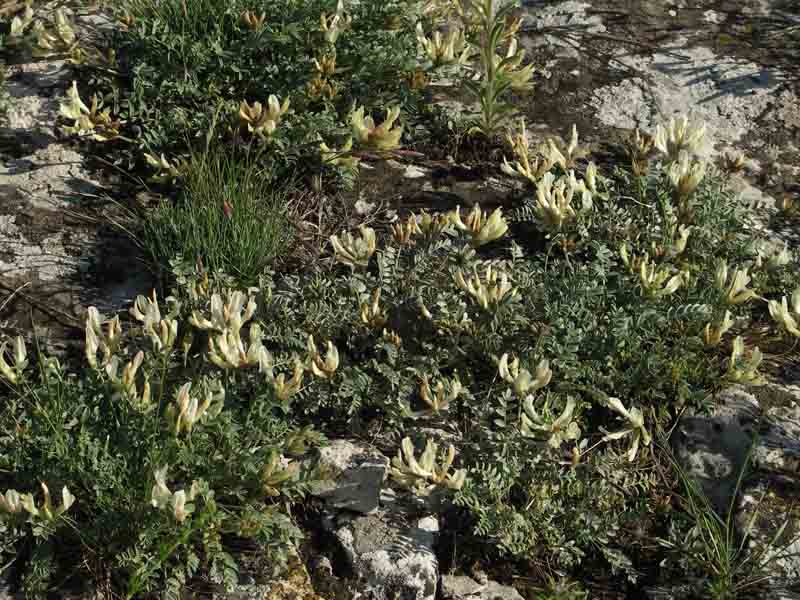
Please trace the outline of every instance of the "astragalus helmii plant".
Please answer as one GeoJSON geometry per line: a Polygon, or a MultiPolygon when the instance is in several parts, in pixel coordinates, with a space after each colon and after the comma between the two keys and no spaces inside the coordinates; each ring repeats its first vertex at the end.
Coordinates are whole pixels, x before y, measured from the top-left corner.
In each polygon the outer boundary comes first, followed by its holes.
{"type": "Polygon", "coordinates": [[[119,170],[137,169],[156,202],[130,211],[139,221],[126,226],[161,275],[161,289],[137,297],[126,314],[104,314],[100,304],[85,309],[80,357],[49,355],[32,336],[7,336],[0,349],[0,559],[29,598],[88,580],[117,598],[182,598],[188,590],[233,590],[245,569],[270,574],[281,569],[305,534],[320,506],[312,491],[328,474],[316,461],[325,445],[342,437],[369,444],[385,456],[387,487],[422,516],[435,515],[454,572],[475,564],[503,565],[506,575],[563,590],[558,598],[588,597],[571,582],[590,572],[635,596],[656,566],[707,575],[708,567],[685,552],[692,527],[680,505],[666,440],[684,412],[708,410],[712,394],[732,385],[763,385],[781,359],[795,357],[800,328],[798,261],[789,248],[767,243],[725,181],[745,160],[731,157],[721,171],[702,152],[713,132],[697,119],[677,117],[647,133],[635,130],[615,161],[594,155],[573,124],[566,142],[536,138],[511,102],[514,94],[531,91],[537,72],[518,40],[523,23],[510,2],[451,0],[420,2],[126,0],[116,9],[110,54],[81,41],[65,11],[50,18],[30,7],[8,25],[14,46],[69,58],[77,72],[60,103],[60,133],[89,145],[119,170]],[[449,128],[491,150],[485,170],[512,192],[500,203],[487,198],[415,211],[381,197],[367,210],[365,182],[429,151],[437,114],[424,88],[439,76],[453,79],[476,98],[480,108],[449,128]]]}
{"type": "Polygon", "coordinates": [[[383,234],[367,226],[331,237],[333,266],[318,273],[264,276],[256,287],[236,291],[233,280],[190,267],[178,271],[178,285],[168,298],[138,297],[131,310],[131,327],[89,308],[86,324],[86,371],[68,372],[54,358],[29,358],[23,338],[16,339],[0,366],[10,391],[3,417],[3,470],[16,486],[4,493],[3,521],[33,560],[25,585],[42,585],[71,545],[88,548],[130,595],[153,588],[162,576],[173,590],[207,566],[212,580],[230,581],[236,566],[225,543],[233,536],[261,540],[277,554],[298,534],[285,503],[300,500],[314,474],[298,459],[322,439],[312,430],[335,432],[344,424],[366,432],[380,421],[397,453],[390,473],[394,485],[420,495],[448,495],[472,525],[464,534],[520,561],[547,561],[561,569],[603,560],[635,581],[643,552],[637,541],[642,523],[657,524],[671,512],[659,492],[663,485],[655,443],[686,404],[698,405],[725,380],[758,382],[761,351],[743,340],[749,324],[773,317],[787,335],[796,335],[794,300],[762,300],[758,291],[787,283],[793,259],[768,266],[754,251],[734,204],[714,178],[704,179],[688,196],[675,196],[670,164],[652,164],[645,187],[624,171],[601,175],[591,166],[591,182],[555,164],[525,195],[515,218],[532,221],[545,242],[544,252],[514,239],[515,223],[499,209],[408,215],[383,234]],[[33,510],[32,490],[41,485],[64,487],[64,509],[33,510]],[[442,452],[432,439],[415,448],[415,428],[441,428],[455,435],[442,452]],[[692,219],[679,225],[680,203],[692,205],[692,219]],[[718,264],[705,260],[712,248],[718,264]]]}

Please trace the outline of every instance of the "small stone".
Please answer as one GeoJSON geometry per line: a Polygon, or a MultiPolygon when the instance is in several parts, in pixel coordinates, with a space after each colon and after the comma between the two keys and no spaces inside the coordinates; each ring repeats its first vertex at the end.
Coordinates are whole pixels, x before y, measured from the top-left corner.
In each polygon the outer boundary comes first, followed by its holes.
{"type": "Polygon", "coordinates": [[[523,598],[516,589],[510,586],[505,586],[490,580],[479,582],[470,577],[446,575],[441,578],[441,591],[443,600],[522,600],[523,598]]]}
{"type": "Polygon", "coordinates": [[[429,174],[429,171],[421,168],[415,165],[408,165],[405,169],[403,175],[405,178],[414,179],[425,177],[429,174]]]}

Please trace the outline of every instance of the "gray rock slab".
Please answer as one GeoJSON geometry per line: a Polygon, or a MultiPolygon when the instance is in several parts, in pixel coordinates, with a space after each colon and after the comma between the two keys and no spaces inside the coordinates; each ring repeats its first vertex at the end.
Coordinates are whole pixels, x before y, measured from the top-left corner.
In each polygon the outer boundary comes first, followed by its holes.
{"type": "Polygon", "coordinates": [[[746,537],[750,559],[766,573],[775,590],[780,590],[794,582],[800,581],[800,505],[797,500],[800,489],[800,413],[793,387],[775,386],[770,390],[760,392],[762,400],[770,399],[775,405],[761,406],[758,399],[748,388],[737,386],[723,391],[715,399],[718,404],[713,414],[688,416],[681,420],[671,440],[675,456],[689,477],[697,483],[720,516],[725,517],[732,506],[737,533],[746,537]],[[742,475],[749,457],[751,468],[742,475]]]}
{"type": "Polygon", "coordinates": [[[386,478],[389,465],[389,459],[376,450],[344,440],[336,440],[319,451],[318,464],[332,478],[315,486],[312,490],[313,495],[324,499],[330,508],[344,509],[360,513],[370,513],[378,508],[381,488],[386,478]]]}

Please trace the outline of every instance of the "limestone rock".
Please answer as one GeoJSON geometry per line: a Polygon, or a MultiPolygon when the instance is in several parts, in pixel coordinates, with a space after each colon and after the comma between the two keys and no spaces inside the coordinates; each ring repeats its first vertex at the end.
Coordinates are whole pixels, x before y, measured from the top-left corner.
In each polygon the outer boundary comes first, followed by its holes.
{"type": "Polygon", "coordinates": [[[481,584],[470,577],[446,575],[441,578],[441,591],[443,600],[522,600],[522,597],[516,589],[510,586],[505,586],[493,581],[489,581],[481,584]]]}
{"type": "Polygon", "coordinates": [[[783,583],[800,581],[800,510],[795,499],[777,487],[772,487],[765,481],[761,480],[745,485],[741,493],[735,518],[739,530],[748,536],[749,550],[760,564],[769,565],[769,569],[776,583],[783,583]]]}
{"type": "Polygon", "coordinates": [[[723,393],[719,399],[721,403],[712,416],[691,416],[683,418],[673,434],[672,443],[676,457],[688,475],[695,479],[719,514],[724,514],[730,505],[739,476],[746,462],[751,445],[758,415],[758,405],[754,396],[741,389],[735,388],[723,393]]]}
{"type": "MultiPolygon", "coordinates": [[[[690,416],[681,420],[672,439],[674,453],[688,476],[698,483],[716,511],[723,517],[733,505],[735,525],[739,534],[746,535],[752,559],[769,571],[770,582],[776,591],[786,584],[800,580],[800,509],[796,508],[797,477],[800,472],[800,409],[796,402],[764,408],[748,389],[737,385],[717,395],[719,405],[711,416],[690,416]],[[740,481],[740,475],[750,453],[751,471],[740,481]]],[[[762,392],[764,398],[787,398],[775,393],[770,397],[762,392]]]]}
{"type": "Polygon", "coordinates": [[[340,514],[334,524],[334,535],[340,546],[357,591],[354,597],[364,600],[435,600],[439,575],[437,560],[433,550],[439,529],[437,518],[431,516],[417,517],[403,513],[393,507],[367,515],[340,514]]]}
{"type": "Polygon", "coordinates": [[[330,474],[331,480],[316,485],[312,491],[314,495],[324,499],[329,507],[367,514],[378,508],[381,487],[387,475],[389,459],[377,451],[360,446],[346,440],[338,440],[319,450],[318,465],[330,474]]]}

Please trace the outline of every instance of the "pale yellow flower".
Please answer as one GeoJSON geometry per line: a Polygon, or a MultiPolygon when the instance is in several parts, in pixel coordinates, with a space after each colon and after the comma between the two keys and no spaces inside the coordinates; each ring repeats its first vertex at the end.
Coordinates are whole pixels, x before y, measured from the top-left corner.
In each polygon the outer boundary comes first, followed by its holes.
{"type": "Polygon", "coordinates": [[[62,500],[60,506],[55,508],[53,507],[49,489],[45,483],[41,481],[40,485],[43,492],[43,501],[40,507],[35,506],[35,501],[32,494],[25,494],[19,497],[19,503],[25,511],[35,518],[40,518],[45,521],[53,521],[59,517],[68,510],[75,503],[75,498],[66,486],[63,487],[61,492],[62,500]]]}
{"type": "Polygon", "coordinates": [[[336,71],[336,53],[329,53],[317,58],[313,58],[313,62],[316,70],[323,77],[330,77],[334,75],[336,71]]]}
{"type": "Polygon", "coordinates": [[[155,290],[153,290],[150,299],[140,295],[136,299],[134,304],[129,313],[142,324],[144,332],[150,339],[155,353],[169,353],[174,346],[178,331],[178,320],[169,317],[162,319],[155,290]]]}
{"type": "Polygon", "coordinates": [[[498,367],[499,374],[502,379],[511,384],[517,396],[522,399],[549,384],[552,377],[552,370],[549,368],[549,360],[541,360],[537,366],[534,377],[526,368],[519,369],[519,361],[516,357],[509,364],[508,359],[508,354],[504,353],[499,360],[498,367]]]}
{"type": "Polygon", "coordinates": [[[792,262],[792,255],[786,243],[779,249],[768,247],[763,247],[758,249],[755,262],[756,268],[761,268],[765,267],[769,270],[775,270],[792,262]]]}
{"type": "Polygon", "coordinates": [[[770,300],[768,304],[770,314],[775,321],[785,330],[793,336],[800,337],[800,286],[792,293],[790,306],[785,295],[779,304],[776,300],[770,300]]]}
{"type": "Polygon", "coordinates": [[[692,228],[692,226],[680,225],[677,230],[677,235],[672,250],[672,256],[677,256],[681,254],[685,251],[692,228]]]}
{"type": "Polygon", "coordinates": [[[519,120],[519,132],[514,135],[507,134],[506,139],[511,146],[517,160],[515,162],[513,166],[503,156],[503,163],[500,169],[509,176],[522,176],[534,183],[552,168],[554,163],[551,159],[537,156],[531,159],[530,146],[524,117],[519,120]]]}
{"type": "Polygon", "coordinates": [[[439,380],[435,387],[435,391],[432,390],[427,375],[423,375],[420,385],[420,396],[428,407],[428,410],[413,414],[412,416],[418,416],[421,414],[437,414],[448,409],[451,402],[455,400],[461,392],[462,388],[460,381],[456,378],[449,382],[445,386],[445,381],[439,380]]]}
{"type": "Polygon", "coordinates": [[[266,375],[266,379],[272,386],[277,398],[283,402],[287,401],[301,390],[304,372],[305,370],[302,361],[296,357],[294,359],[294,369],[291,378],[287,379],[286,374],[282,373],[275,376],[274,371],[274,363],[272,357],[268,352],[264,351],[261,356],[261,360],[259,366],[260,372],[266,375]]]}
{"type": "Polygon", "coordinates": [[[631,436],[631,441],[627,455],[629,461],[633,461],[637,454],[640,442],[649,447],[652,439],[651,435],[644,425],[644,417],[642,411],[637,408],[626,409],[618,398],[609,397],[607,406],[626,419],[627,423],[627,427],[619,431],[613,433],[609,433],[604,436],[603,441],[607,441],[621,439],[622,437],[631,436]]]}
{"type": "Polygon", "coordinates": [[[669,168],[668,174],[677,195],[681,198],[686,198],[692,194],[696,189],[705,176],[706,164],[704,161],[693,161],[687,152],[682,151],[676,161],[669,168]]]}
{"type": "Polygon", "coordinates": [[[261,484],[263,492],[269,497],[276,497],[280,495],[280,488],[288,481],[295,477],[299,471],[299,464],[295,462],[288,462],[278,451],[272,451],[269,456],[262,469],[260,475],[261,484]]]}
{"type": "Polygon", "coordinates": [[[281,118],[289,109],[290,101],[288,97],[281,103],[276,95],[272,94],[268,98],[266,106],[257,101],[250,105],[244,99],[241,103],[239,109],[239,116],[242,122],[246,125],[249,132],[254,133],[263,137],[269,137],[274,133],[281,118]]]}
{"type": "Polygon", "coordinates": [[[404,221],[396,223],[391,226],[392,235],[394,242],[400,245],[415,245],[414,235],[422,235],[423,232],[417,220],[416,216],[412,214],[404,221]]]}
{"type": "Polygon", "coordinates": [[[360,159],[351,155],[352,145],[352,137],[349,137],[343,146],[338,150],[329,148],[324,142],[320,142],[319,146],[321,154],[322,163],[343,167],[351,171],[356,169],[360,159]]]}
{"type": "MultiPolygon", "coordinates": [[[[573,418],[576,402],[573,397],[569,396],[561,415],[553,419],[549,419],[535,410],[533,395],[528,395],[523,402],[523,410],[521,428],[523,435],[532,436],[542,433],[549,435],[548,444],[554,448],[559,448],[563,442],[580,438],[581,430],[577,422],[573,418]]],[[[548,408],[547,403],[545,412],[549,412],[548,408]]]]}
{"type": "Polygon", "coordinates": [[[29,364],[25,342],[23,336],[19,335],[14,339],[12,346],[12,351],[11,356],[13,365],[8,363],[5,358],[7,343],[5,340],[0,347],[0,374],[7,379],[10,383],[15,384],[19,382],[24,370],[29,364]]]}
{"type": "Polygon", "coordinates": [[[587,148],[579,145],[579,139],[577,126],[573,123],[570,140],[566,145],[558,144],[552,138],[548,140],[546,155],[551,162],[560,166],[565,171],[576,167],[578,160],[587,156],[589,152],[587,148]]]}
{"type": "Polygon", "coordinates": [[[717,289],[721,292],[725,303],[731,305],[736,305],[744,303],[758,296],[755,291],[747,287],[751,280],[747,268],[735,270],[730,278],[727,263],[724,259],[719,261],[716,272],[715,277],[717,289]]]}
{"type": "Polygon", "coordinates": [[[266,13],[263,12],[259,15],[252,11],[248,10],[244,10],[240,17],[241,22],[249,29],[252,31],[257,31],[264,26],[266,18],[266,13]]]}
{"type": "Polygon", "coordinates": [[[432,37],[426,37],[421,22],[417,24],[416,33],[418,42],[435,67],[448,64],[468,64],[471,52],[471,48],[466,42],[464,31],[459,27],[452,27],[445,37],[438,31],[434,32],[432,37]]]}
{"type": "Polygon", "coordinates": [[[10,38],[18,38],[24,35],[25,31],[29,25],[33,22],[34,14],[32,7],[29,4],[25,9],[21,16],[15,16],[11,21],[9,35],[10,38]]]}
{"type": "Polygon", "coordinates": [[[225,389],[218,380],[203,381],[202,390],[202,403],[199,396],[191,393],[192,382],[188,382],[181,386],[176,395],[175,405],[170,407],[169,416],[174,419],[174,427],[176,436],[183,432],[190,433],[198,422],[216,418],[224,407],[225,389]]]}
{"type": "Polygon", "coordinates": [[[142,364],[144,359],[144,355],[143,351],[139,351],[130,362],[123,367],[121,376],[119,373],[119,367],[121,362],[118,356],[112,356],[104,368],[106,374],[110,380],[121,394],[138,409],[146,411],[152,408],[150,404],[150,385],[146,377],[144,383],[141,394],[138,391],[136,380],[138,371],[142,364]]]}
{"type": "Polygon", "coordinates": [[[680,273],[675,275],[671,275],[672,271],[669,267],[657,265],[655,262],[650,262],[649,254],[645,253],[639,264],[639,278],[642,288],[646,294],[652,297],[662,297],[670,295],[677,291],[683,282],[683,277],[680,273]]]}
{"type": "Polygon", "coordinates": [[[111,116],[110,107],[100,111],[101,103],[97,96],[93,95],[91,108],[87,106],[80,98],[75,80],[72,85],[67,91],[66,95],[68,101],[59,104],[59,114],[63,117],[73,121],[73,125],[64,128],[65,133],[69,134],[84,135],[90,134],[93,140],[101,142],[110,140],[118,137],[121,121],[115,121],[111,116]]]}
{"type": "Polygon", "coordinates": [[[250,326],[249,337],[249,344],[246,349],[239,330],[227,329],[216,336],[211,335],[208,342],[209,350],[209,359],[217,366],[223,369],[236,369],[258,365],[262,351],[262,333],[260,325],[256,323],[250,326]]]}
{"type": "Polygon", "coordinates": [[[509,43],[504,57],[496,54],[493,58],[495,69],[509,80],[512,89],[521,91],[533,88],[532,79],[535,69],[533,63],[521,68],[520,67],[525,54],[525,50],[518,47],[518,42],[515,36],[510,36],[509,43]]]}
{"type": "Polygon", "coordinates": [[[600,193],[598,186],[598,182],[599,178],[596,164],[594,162],[590,162],[587,166],[584,179],[587,189],[594,195],[599,195],[600,193]]]}
{"type": "MultiPolygon", "coordinates": [[[[418,228],[425,237],[431,241],[437,239],[439,235],[450,227],[453,223],[453,218],[452,214],[438,213],[432,215],[423,209],[418,217],[413,215],[409,215],[409,220],[413,218],[416,222],[418,228]]],[[[407,225],[410,229],[413,226],[407,225]]]]}
{"type": "Polygon", "coordinates": [[[153,472],[156,483],[153,487],[151,493],[151,503],[155,508],[162,509],[170,509],[172,515],[178,523],[182,523],[193,511],[191,504],[198,494],[198,482],[194,481],[188,493],[183,489],[171,492],[166,483],[167,465],[153,472]]]}
{"type": "Polygon", "coordinates": [[[257,304],[252,296],[240,291],[226,290],[226,298],[224,302],[221,295],[217,293],[212,294],[210,305],[210,316],[206,317],[198,311],[193,311],[189,321],[194,327],[203,330],[210,330],[221,332],[228,330],[238,333],[244,324],[252,318],[257,308],[257,304]]]}
{"type": "Polygon", "coordinates": [[[320,355],[315,341],[312,335],[309,335],[307,342],[308,356],[307,363],[312,373],[319,378],[328,379],[332,378],[339,366],[339,355],[338,350],[330,340],[326,345],[326,353],[324,358],[320,355]]]}
{"type": "Polygon", "coordinates": [[[754,385],[761,385],[764,381],[763,377],[758,372],[758,368],[763,360],[763,356],[759,348],[755,347],[750,354],[749,358],[745,360],[745,347],[744,342],[741,336],[737,336],[734,340],[727,374],[727,378],[732,382],[754,385]]]}
{"type": "Polygon", "coordinates": [[[188,162],[184,158],[179,158],[172,162],[165,158],[163,152],[159,157],[145,152],[144,156],[146,161],[149,165],[157,170],[157,173],[149,178],[156,183],[165,183],[172,182],[184,176],[188,170],[189,166],[188,162]]]}
{"type": "Polygon", "coordinates": [[[345,14],[343,1],[339,0],[335,14],[329,17],[323,13],[320,17],[320,30],[324,35],[326,41],[332,45],[336,43],[340,34],[350,26],[353,18],[345,14]]]}
{"type": "Polygon", "coordinates": [[[17,514],[22,512],[23,508],[21,495],[15,489],[8,489],[4,495],[0,493],[0,512],[4,512],[8,514],[17,514]]]}
{"type": "Polygon", "coordinates": [[[551,230],[558,230],[576,218],[577,213],[571,204],[575,190],[572,186],[568,186],[563,178],[557,181],[552,173],[546,173],[537,184],[537,195],[533,213],[541,220],[544,227],[551,230]]]}
{"type": "Polygon", "coordinates": [[[706,324],[703,333],[703,338],[704,344],[708,347],[712,347],[718,345],[721,341],[723,335],[730,330],[734,323],[734,321],[731,316],[730,311],[726,310],[722,319],[719,323],[714,324],[710,323],[706,324]]]}
{"type": "Polygon", "coordinates": [[[379,286],[373,293],[371,301],[362,303],[360,314],[362,323],[374,329],[381,329],[385,324],[388,318],[387,314],[380,306],[381,289],[379,286]]]}
{"type": "Polygon", "coordinates": [[[102,351],[103,355],[101,366],[107,365],[113,353],[118,349],[122,334],[120,318],[116,316],[108,322],[107,333],[103,333],[100,315],[96,307],[88,307],[85,325],[85,355],[90,366],[94,369],[98,368],[97,355],[98,351],[102,351]]]}

